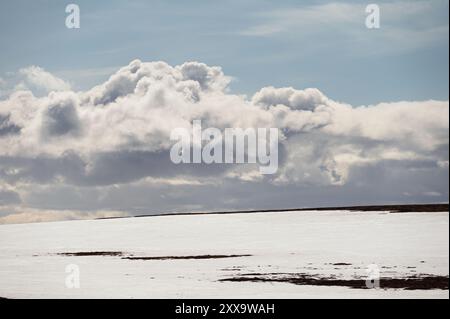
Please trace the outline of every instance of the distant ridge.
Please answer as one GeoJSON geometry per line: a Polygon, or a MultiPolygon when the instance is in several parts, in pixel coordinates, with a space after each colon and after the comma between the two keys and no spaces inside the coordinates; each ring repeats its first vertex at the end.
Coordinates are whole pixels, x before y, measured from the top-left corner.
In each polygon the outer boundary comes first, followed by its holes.
{"type": "Polygon", "coordinates": [[[391,213],[421,212],[449,212],[449,204],[414,204],[404,205],[400,204],[396,205],[379,205],[357,206],[336,206],[326,207],[304,208],[269,209],[249,210],[225,211],[197,212],[160,213],[141,215],[126,217],[115,217],[97,218],[100,219],[136,218],[147,217],[168,216],[191,215],[215,215],[230,214],[253,213],[280,212],[305,211],[331,211],[336,210],[359,211],[369,212],[378,211],[387,211],[391,213]]]}

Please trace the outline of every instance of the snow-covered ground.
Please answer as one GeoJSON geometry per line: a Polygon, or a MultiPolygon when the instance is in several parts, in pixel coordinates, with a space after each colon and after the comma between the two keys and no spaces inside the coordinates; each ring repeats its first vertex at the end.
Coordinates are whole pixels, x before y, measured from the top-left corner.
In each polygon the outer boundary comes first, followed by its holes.
{"type": "Polygon", "coordinates": [[[328,211],[324,212],[295,212],[215,215],[170,216],[10,225],[0,225],[0,297],[17,298],[249,298],[449,298],[449,290],[357,289],[338,287],[297,285],[291,283],[257,282],[224,282],[220,280],[251,273],[304,273],[342,278],[365,278],[368,265],[375,264],[380,268],[382,277],[399,277],[417,274],[449,275],[449,213],[404,213],[328,211]],[[57,253],[109,251],[123,252],[124,256],[160,257],[165,256],[246,255],[252,256],[215,259],[130,260],[115,256],[62,256],[57,253]],[[77,265],[80,273],[80,288],[66,288],[66,267],[71,264],[77,265]]]}

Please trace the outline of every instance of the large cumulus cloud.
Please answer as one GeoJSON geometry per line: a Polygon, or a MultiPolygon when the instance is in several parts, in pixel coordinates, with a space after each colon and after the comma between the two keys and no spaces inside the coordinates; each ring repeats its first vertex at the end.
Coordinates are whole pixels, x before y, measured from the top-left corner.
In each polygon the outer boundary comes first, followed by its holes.
{"type": "MultiPolygon", "coordinates": [[[[172,181],[186,181],[182,183],[235,185],[246,183],[270,188],[307,187],[319,191],[324,187],[348,187],[354,184],[356,175],[360,183],[369,183],[369,173],[384,165],[394,170],[410,171],[412,175],[425,168],[431,172],[448,174],[449,101],[407,101],[364,106],[354,106],[335,101],[316,88],[301,89],[265,87],[251,97],[233,94],[227,88],[232,78],[224,74],[220,67],[213,67],[197,62],[188,62],[178,66],[171,66],[163,62],[143,62],[135,60],[115,73],[104,83],[83,92],[74,92],[66,82],[37,67],[23,69],[20,73],[36,86],[43,85],[48,92],[40,95],[28,86],[17,86],[0,101],[0,185],[14,190],[2,195],[4,201],[13,202],[21,198],[30,198],[30,186],[89,188],[111,191],[111,187],[121,187],[125,193],[137,183],[158,179],[160,185],[168,185],[172,181]],[[244,128],[275,127],[280,129],[280,167],[276,175],[262,176],[255,165],[176,165],[171,163],[169,153],[171,145],[170,132],[177,127],[190,128],[194,119],[201,119],[204,126],[221,128],[236,127],[244,128]],[[368,171],[367,180],[360,175],[368,171]]],[[[437,186],[423,186],[423,193],[439,192],[448,197],[448,184],[439,182],[437,186]]],[[[184,199],[177,207],[182,211],[193,200],[184,199]]],[[[94,209],[116,209],[114,205],[105,204],[94,209]]],[[[172,192],[182,187],[171,183],[172,192]]],[[[167,199],[166,208],[175,209],[167,199]]],[[[159,207],[164,210],[164,200],[159,207]]]]}

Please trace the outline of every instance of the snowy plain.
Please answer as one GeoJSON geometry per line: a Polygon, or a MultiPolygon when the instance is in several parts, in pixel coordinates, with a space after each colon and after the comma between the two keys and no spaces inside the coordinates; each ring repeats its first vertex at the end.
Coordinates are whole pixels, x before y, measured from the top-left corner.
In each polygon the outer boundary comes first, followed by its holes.
{"type": "Polygon", "coordinates": [[[0,297],[13,298],[449,298],[449,290],[426,290],[383,289],[383,277],[399,277],[420,274],[449,276],[449,213],[402,213],[334,211],[299,211],[295,212],[251,213],[213,215],[183,215],[97,220],[71,221],[12,225],[0,225],[0,297]],[[304,273],[342,278],[366,278],[369,264],[376,264],[381,272],[380,289],[354,289],[345,287],[297,285],[283,282],[228,282],[220,280],[251,273],[304,273]],[[130,260],[122,257],[203,256],[210,255],[250,255],[241,257],[198,259],[130,260]],[[75,264],[80,270],[80,288],[66,287],[66,266],[75,264]],[[60,253],[101,252],[120,252],[122,256],[67,256],[60,253]]]}

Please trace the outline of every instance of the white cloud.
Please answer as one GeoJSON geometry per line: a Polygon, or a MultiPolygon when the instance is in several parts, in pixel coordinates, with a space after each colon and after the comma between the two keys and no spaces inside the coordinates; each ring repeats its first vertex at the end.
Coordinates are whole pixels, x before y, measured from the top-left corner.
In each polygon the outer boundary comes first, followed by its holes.
{"type": "Polygon", "coordinates": [[[24,88],[33,87],[44,90],[47,92],[56,91],[66,91],[71,89],[69,84],[63,80],[58,78],[50,73],[41,68],[37,66],[32,66],[18,70],[19,74],[23,76],[24,80],[18,85],[24,88]]]}
{"type": "MultiPolygon", "coordinates": [[[[337,102],[327,97],[317,89],[298,90],[291,88],[266,87],[257,92],[251,100],[228,92],[227,88],[230,78],[224,75],[220,68],[193,62],[174,67],[162,62],[145,63],[135,60],[112,75],[108,81],[86,92],[52,92],[47,96],[39,98],[28,92],[20,91],[0,103],[2,119],[9,119],[2,126],[16,128],[13,134],[9,134],[0,140],[2,156],[38,157],[43,155],[58,158],[65,154],[74,153],[84,161],[84,174],[89,174],[99,154],[111,152],[145,152],[156,153],[166,151],[172,146],[169,137],[172,129],[178,127],[190,127],[193,119],[202,119],[205,126],[222,128],[231,127],[279,127],[282,131],[283,143],[288,151],[287,159],[296,162],[292,154],[297,154],[295,148],[303,149],[309,134],[317,139],[316,144],[307,146],[315,157],[316,167],[333,176],[340,176],[339,183],[344,182],[349,170],[356,165],[367,165],[384,160],[409,160],[428,159],[431,152],[448,143],[448,101],[399,102],[357,107],[337,102]],[[326,147],[326,152],[316,150],[326,141],[334,138],[333,144],[326,147]],[[294,136],[303,136],[300,140],[293,142],[294,136]]],[[[435,161],[447,161],[445,157],[435,161]]]]}
{"type": "Polygon", "coordinates": [[[322,105],[326,105],[329,101],[325,95],[324,95],[317,89],[310,88],[305,90],[296,90],[292,88],[283,88],[265,87],[258,92],[253,96],[252,101],[254,104],[261,105],[267,108],[272,106],[283,105],[289,107],[290,109],[305,110],[313,110],[322,105]]]}
{"type": "MultiPolygon", "coordinates": [[[[303,89],[266,87],[257,92],[252,98],[233,94],[228,89],[231,78],[223,73],[220,67],[211,67],[195,61],[172,67],[164,62],[143,62],[135,60],[115,73],[105,82],[87,91],[54,91],[40,98],[29,91],[17,91],[0,103],[0,183],[9,187],[15,186],[14,192],[3,192],[5,204],[21,200],[25,205],[58,197],[73,196],[72,207],[92,196],[89,203],[97,208],[116,207],[105,200],[114,201],[113,192],[132,194],[136,188],[171,187],[171,191],[162,197],[183,198],[191,205],[198,205],[198,200],[184,198],[183,191],[177,194],[175,189],[187,187],[192,189],[215,188],[220,184],[247,183],[260,186],[281,187],[287,185],[344,187],[352,181],[352,174],[373,170],[379,165],[390,165],[412,171],[426,169],[436,174],[448,171],[449,101],[407,101],[364,106],[355,106],[335,101],[315,88],[303,89]],[[193,119],[201,119],[205,127],[230,128],[279,127],[281,134],[280,168],[275,176],[260,176],[257,166],[248,165],[220,166],[177,166],[171,163],[169,155],[171,130],[178,127],[190,128],[193,119]],[[43,190],[37,186],[50,186],[53,191],[43,190]]],[[[31,219],[34,212],[25,211],[21,217],[31,219]]],[[[359,177],[361,183],[370,183],[370,177],[359,177]]],[[[399,194],[415,192],[405,189],[399,194]]],[[[145,197],[145,191],[141,189],[138,193],[145,197]]],[[[75,215],[68,214],[63,218],[71,218],[75,215]]],[[[223,199],[233,203],[231,197],[223,199]]]]}

